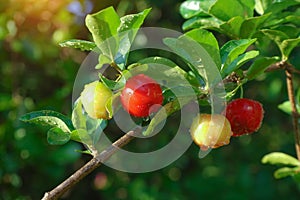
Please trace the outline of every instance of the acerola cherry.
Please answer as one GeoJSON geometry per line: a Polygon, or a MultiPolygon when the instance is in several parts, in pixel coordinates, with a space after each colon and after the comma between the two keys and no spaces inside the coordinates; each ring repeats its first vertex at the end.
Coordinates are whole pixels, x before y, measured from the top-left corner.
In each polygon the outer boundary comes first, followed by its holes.
{"type": "Polygon", "coordinates": [[[123,106],[127,112],[136,117],[145,117],[149,116],[150,112],[157,112],[158,107],[154,108],[154,110],[152,106],[157,105],[161,105],[163,101],[162,91],[160,85],[156,81],[149,77],[143,74],[139,74],[128,79],[123,90],[121,94],[121,101],[123,106]]]}
{"type": "Polygon", "coordinates": [[[223,115],[217,114],[200,114],[196,117],[195,117],[192,123],[190,130],[191,135],[193,140],[201,149],[202,150],[206,150],[209,148],[217,148],[221,146],[229,144],[232,133],[229,121],[223,115]]]}
{"type": "Polygon", "coordinates": [[[252,100],[244,98],[242,98],[234,100],[227,105],[226,110],[226,116],[230,123],[233,132],[233,136],[238,136],[255,132],[260,128],[263,118],[264,111],[262,106],[259,102],[252,100]]]}
{"type": "Polygon", "coordinates": [[[81,101],[84,108],[88,115],[93,118],[100,119],[100,118],[104,119],[108,119],[109,117],[108,113],[106,109],[106,104],[108,100],[112,95],[112,91],[108,88],[102,83],[98,81],[95,81],[85,85],[84,89],[81,94],[81,101]]]}

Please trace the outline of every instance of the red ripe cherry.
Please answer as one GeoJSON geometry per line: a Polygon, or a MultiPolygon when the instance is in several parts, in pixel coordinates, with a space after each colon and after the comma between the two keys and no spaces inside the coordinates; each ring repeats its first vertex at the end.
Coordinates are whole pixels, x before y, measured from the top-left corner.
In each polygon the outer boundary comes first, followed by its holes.
{"type": "Polygon", "coordinates": [[[226,110],[226,117],[229,121],[231,125],[232,133],[233,131],[233,136],[238,136],[255,132],[260,128],[263,119],[264,111],[262,106],[259,102],[252,100],[244,98],[242,98],[234,100],[227,105],[226,110]]]}
{"type": "Polygon", "coordinates": [[[149,77],[143,74],[139,74],[128,79],[123,90],[121,94],[121,101],[124,108],[127,112],[136,117],[145,117],[149,116],[152,112],[156,112],[159,107],[154,105],[161,105],[163,101],[162,91],[160,85],[156,81],[149,77]]]}

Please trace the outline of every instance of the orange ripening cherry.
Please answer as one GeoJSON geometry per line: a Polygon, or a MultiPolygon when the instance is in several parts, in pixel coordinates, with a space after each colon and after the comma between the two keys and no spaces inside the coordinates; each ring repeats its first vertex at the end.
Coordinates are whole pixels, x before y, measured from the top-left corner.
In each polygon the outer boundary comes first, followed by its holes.
{"type": "Polygon", "coordinates": [[[201,149],[205,151],[209,148],[217,148],[221,146],[229,144],[232,133],[230,124],[226,117],[222,115],[218,114],[199,114],[199,115],[195,117],[192,123],[190,130],[191,135],[193,140],[201,149]]]}
{"type": "Polygon", "coordinates": [[[121,102],[125,110],[130,114],[136,117],[146,117],[150,115],[150,112],[156,112],[160,106],[153,106],[156,105],[161,105],[163,101],[162,91],[160,85],[156,81],[149,77],[143,74],[139,74],[128,79],[123,90],[120,97],[121,98],[121,102]]]}
{"type": "Polygon", "coordinates": [[[226,117],[229,121],[231,125],[231,128],[233,132],[233,136],[239,136],[247,134],[250,134],[257,131],[260,127],[263,119],[264,111],[262,105],[257,101],[256,101],[249,99],[244,98],[240,98],[234,100],[228,104],[225,110],[226,110],[226,117]]]}

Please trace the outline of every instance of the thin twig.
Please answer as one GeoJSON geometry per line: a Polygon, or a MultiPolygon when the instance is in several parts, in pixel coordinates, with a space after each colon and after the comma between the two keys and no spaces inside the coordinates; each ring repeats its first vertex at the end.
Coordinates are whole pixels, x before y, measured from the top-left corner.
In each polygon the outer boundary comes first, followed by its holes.
{"type": "Polygon", "coordinates": [[[291,104],[293,121],[294,134],[295,140],[295,146],[298,160],[300,160],[300,133],[298,121],[299,117],[299,114],[297,110],[295,99],[293,81],[293,71],[290,71],[287,67],[285,71],[286,75],[287,87],[289,100],[291,104]]]}
{"type": "Polygon", "coordinates": [[[112,144],[100,153],[95,155],[91,160],[78,170],[72,175],[52,190],[48,192],[45,193],[43,198],[41,199],[44,200],[53,200],[57,199],[79,182],[79,181],[85,177],[98,167],[115,153],[121,147],[125,145],[134,138],[134,135],[138,133],[134,131],[130,131],[127,133],[112,144]]]}

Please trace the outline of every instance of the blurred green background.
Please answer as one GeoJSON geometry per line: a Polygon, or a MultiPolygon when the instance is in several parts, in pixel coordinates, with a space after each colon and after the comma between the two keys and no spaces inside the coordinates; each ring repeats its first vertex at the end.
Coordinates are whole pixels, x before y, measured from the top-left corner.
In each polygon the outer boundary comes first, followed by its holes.
{"type": "MultiPolygon", "coordinates": [[[[52,146],[47,144],[46,137],[46,130],[40,127],[27,125],[17,120],[21,115],[34,110],[51,109],[70,116],[72,103],[71,99],[73,84],[78,68],[87,54],[73,49],[59,48],[58,43],[67,39],[75,38],[89,40],[90,36],[84,24],[84,18],[86,14],[96,12],[112,4],[120,15],[139,12],[146,8],[153,7],[150,15],[146,20],[144,26],[164,27],[180,31],[183,20],[178,11],[181,1],[171,0],[125,0],[119,1],[113,0],[81,0],[77,1],[67,0],[58,1],[42,0],[0,0],[0,128],[0,199],[7,200],[21,200],[40,199],[45,191],[50,190],[90,159],[88,155],[81,155],[74,150],[83,148],[80,144],[71,142],[63,146],[52,146]]],[[[286,100],[286,94],[284,74],[275,72],[247,84],[245,88],[245,96],[262,102],[265,110],[265,117],[263,125],[259,132],[252,135],[238,138],[233,138],[230,145],[214,150],[207,156],[202,159],[198,158],[198,147],[193,144],[184,155],[168,167],[155,172],[140,174],[130,174],[121,172],[102,166],[86,178],[64,196],[68,199],[121,199],[142,200],[167,199],[171,200],[198,199],[299,199],[300,187],[290,178],[275,180],[272,174],[275,167],[260,164],[260,160],[266,154],[273,151],[280,151],[294,155],[293,135],[290,117],[277,109],[277,105],[286,100]]],[[[170,139],[167,132],[154,142],[160,146],[170,139]]],[[[293,54],[294,63],[300,64],[296,59],[296,55],[300,53],[299,48],[293,54]]],[[[139,150],[143,146],[133,142],[131,146],[139,150]]],[[[221,43],[225,40],[223,36],[218,35],[221,43]]],[[[273,54],[273,48],[264,54],[273,54]]],[[[176,122],[176,115],[170,119],[176,122]]]]}

